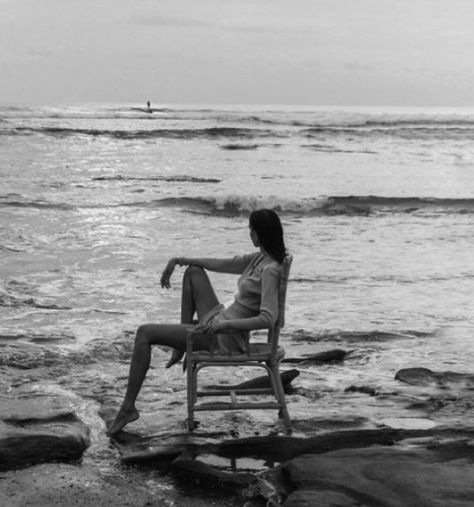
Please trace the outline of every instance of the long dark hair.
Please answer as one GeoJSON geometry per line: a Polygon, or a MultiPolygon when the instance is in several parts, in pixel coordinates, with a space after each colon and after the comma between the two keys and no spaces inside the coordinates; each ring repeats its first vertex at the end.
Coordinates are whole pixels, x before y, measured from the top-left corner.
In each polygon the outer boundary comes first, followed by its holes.
{"type": "Polygon", "coordinates": [[[251,212],[249,220],[249,224],[251,228],[257,235],[259,241],[264,250],[281,265],[287,253],[285,248],[282,225],[279,216],[273,210],[265,209],[262,209],[251,212]]]}

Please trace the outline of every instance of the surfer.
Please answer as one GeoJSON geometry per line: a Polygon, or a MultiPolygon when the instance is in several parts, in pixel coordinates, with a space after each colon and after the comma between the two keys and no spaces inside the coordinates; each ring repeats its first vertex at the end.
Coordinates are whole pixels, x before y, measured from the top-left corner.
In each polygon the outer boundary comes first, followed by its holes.
{"type": "Polygon", "coordinates": [[[181,302],[181,324],[147,324],[140,326],[137,330],[125,397],[115,419],[106,432],[110,436],[116,434],[126,425],[139,417],[135,403],[150,364],[152,345],[168,346],[174,349],[166,365],[167,369],[180,361],[185,353],[187,336],[193,333],[194,338],[193,345],[194,350],[209,350],[216,348],[221,352],[229,354],[245,352],[251,330],[270,328],[274,325],[278,315],[278,287],[281,265],[286,254],[282,225],[278,216],[273,210],[261,209],[251,213],[249,220],[250,237],[254,246],[259,248],[258,252],[226,259],[174,257],[168,263],[161,277],[161,286],[168,289],[170,285],[170,278],[176,266],[187,266],[183,279],[181,302]],[[220,304],[205,270],[240,275],[238,282],[238,289],[233,302],[227,308],[220,304]],[[197,325],[192,322],[196,312],[199,320],[197,325]],[[219,333],[231,328],[231,332],[219,333]]]}
{"type": "Polygon", "coordinates": [[[153,111],[152,112],[150,101],[147,101],[147,112],[152,113],[153,111]]]}

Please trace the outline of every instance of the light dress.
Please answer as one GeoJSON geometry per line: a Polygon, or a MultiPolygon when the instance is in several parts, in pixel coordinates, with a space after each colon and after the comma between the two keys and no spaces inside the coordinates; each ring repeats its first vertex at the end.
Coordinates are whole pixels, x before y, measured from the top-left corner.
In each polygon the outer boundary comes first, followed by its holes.
{"type": "MultiPolygon", "coordinates": [[[[257,253],[234,257],[225,262],[226,268],[223,272],[240,273],[237,285],[238,289],[230,306],[219,304],[206,313],[200,321],[200,324],[208,324],[212,322],[220,322],[226,320],[255,318],[256,328],[269,328],[273,326],[278,316],[278,288],[281,266],[270,256],[257,253]]],[[[209,348],[217,349],[219,353],[228,354],[237,354],[245,352],[249,339],[249,331],[234,331],[227,333],[219,333],[213,337],[213,342],[209,348]]]]}

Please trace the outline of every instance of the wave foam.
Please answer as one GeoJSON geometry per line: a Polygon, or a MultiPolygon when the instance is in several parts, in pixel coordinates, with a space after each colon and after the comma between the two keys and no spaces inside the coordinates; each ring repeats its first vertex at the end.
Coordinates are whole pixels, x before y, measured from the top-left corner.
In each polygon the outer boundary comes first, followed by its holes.
{"type": "MultiPolygon", "coordinates": [[[[302,216],[335,216],[339,215],[358,216],[375,216],[379,214],[402,213],[418,213],[423,215],[456,214],[474,214],[474,198],[444,198],[410,197],[360,196],[324,196],[294,199],[270,195],[266,196],[237,194],[216,195],[187,197],[170,197],[146,201],[137,201],[106,205],[101,204],[79,205],[35,200],[20,196],[0,195],[0,207],[27,207],[43,209],[54,209],[67,211],[83,208],[134,207],[140,208],[175,207],[190,212],[221,216],[236,216],[245,215],[257,209],[264,208],[272,209],[282,214],[294,214],[302,216]]],[[[198,183],[217,183],[221,180],[208,178],[178,177],[165,177],[166,181],[182,181],[198,183]]],[[[141,180],[142,178],[112,176],[93,178],[97,181],[114,181],[141,180]]],[[[156,179],[152,177],[143,180],[156,179]]],[[[161,180],[161,176],[155,178],[161,180]]]]}
{"type": "Polygon", "coordinates": [[[293,214],[313,216],[331,215],[367,216],[379,213],[410,213],[418,211],[422,213],[474,213],[474,199],[468,198],[464,199],[408,197],[359,196],[342,196],[289,199],[273,196],[258,196],[234,194],[217,196],[189,198],[169,198],[155,201],[155,205],[172,206],[181,207],[190,211],[217,215],[236,216],[249,213],[257,209],[264,208],[272,209],[283,214],[293,214]]]}
{"type": "Polygon", "coordinates": [[[273,196],[258,196],[234,194],[227,195],[193,198],[169,198],[160,200],[156,202],[158,205],[179,206],[194,212],[199,211],[207,214],[231,216],[237,216],[249,213],[257,209],[265,208],[272,209],[281,213],[310,214],[324,208],[328,201],[326,197],[305,199],[285,199],[273,196]]]}

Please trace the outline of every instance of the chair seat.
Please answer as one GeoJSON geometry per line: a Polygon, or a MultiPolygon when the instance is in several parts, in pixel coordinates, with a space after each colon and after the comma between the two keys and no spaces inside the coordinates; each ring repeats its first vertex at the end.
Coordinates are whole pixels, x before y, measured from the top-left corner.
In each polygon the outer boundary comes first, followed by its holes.
{"type": "MultiPolygon", "coordinates": [[[[215,353],[199,351],[192,354],[192,359],[199,362],[213,362],[220,363],[243,362],[241,363],[252,361],[270,361],[273,357],[271,351],[271,344],[265,343],[253,343],[249,345],[249,352],[238,354],[229,354],[215,353]]],[[[282,347],[278,346],[274,359],[279,362],[285,355],[285,351],[282,347]]]]}

